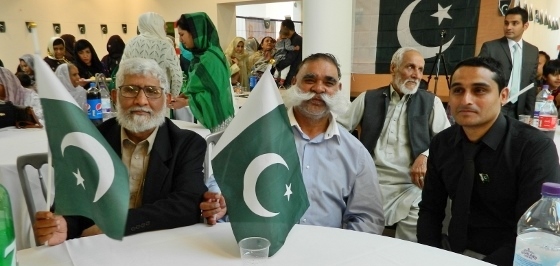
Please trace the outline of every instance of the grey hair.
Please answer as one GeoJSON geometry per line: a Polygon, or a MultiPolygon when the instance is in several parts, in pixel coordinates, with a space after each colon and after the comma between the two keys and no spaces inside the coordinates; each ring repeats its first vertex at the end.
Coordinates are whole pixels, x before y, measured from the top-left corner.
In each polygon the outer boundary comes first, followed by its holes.
{"type": "Polygon", "coordinates": [[[393,55],[391,61],[391,67],[394,66],[395,66],[399,67],[402,63],[403,57],[406,52],[413,51],[420,53],[417,49],[410,47],[401,47],[403,48],[399,48],[393,55]]]}
{"type": "Polygon", "coordinates": [[[157,62],[152,59],[138,58],[131,58],[120,61],[119,68],[116,74],[116,79],[115,83],[117,88],[123,85],[124,80],[125,76],[130,75],[149,75],[159,80],[160,82],[160,87],[164,89],[165,92],[169,92],[169,84],[166,73],[163,70],[158,64],[157,62]]]}

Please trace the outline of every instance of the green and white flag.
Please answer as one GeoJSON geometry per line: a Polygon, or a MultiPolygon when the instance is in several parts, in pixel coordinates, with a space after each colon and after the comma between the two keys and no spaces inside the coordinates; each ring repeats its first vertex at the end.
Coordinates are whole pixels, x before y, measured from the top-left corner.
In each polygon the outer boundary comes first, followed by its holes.
{"type": "Polygon", "coordinates": [[[268,69],[249,96],[247,101],[238,112],[213,149],[212,160],[213,172],[227,203],[229,216],[233,232],[238,242],[244,238],[255,236],[264,237],[271,242],[269,256],[275,254],[282,246],[293,225],[297,223],[309,206],[293,135],[285,107],[275,83],[268,69]]]}
{"type": "Polygon", "coordinates": [[[90,218],[108,236],[114,239],[123,239],[129,204],[128,172],[121,160],[66,89],[39,55],[34,55],[37,86],[43,110],[50,151],[52,156],[52,165],[54,169],[55,191],[55,213],[63,215],[78,215],[90,218]]]}

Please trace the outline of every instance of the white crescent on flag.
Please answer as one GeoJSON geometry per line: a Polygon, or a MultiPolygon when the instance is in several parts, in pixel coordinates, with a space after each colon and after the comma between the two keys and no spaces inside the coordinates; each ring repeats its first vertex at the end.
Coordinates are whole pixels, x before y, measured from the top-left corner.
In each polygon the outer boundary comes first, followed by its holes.
{"type": "MultiPolygon", "coordinates": [[[[424,46],[417,42],[412,35],[410,29],[410,18],[415,7],[422,0],[416,0],[406,7],[401,16],[398,22],[397,29],[397,35],[399,43],[402,47],[412,47],[417,49],[422,55],[426,59],[437,56],[436,55],[439,51],[439,46],[434,47],[430,47],[424,46]]],[[[442,53],[448,48],[450,47],[455,37],[454,35],[451,40],[446,43],[442,45],[442,53]]]]}
{"type": "Polygon", "coordinates": [[[110,156],[106,149],[94,138],[86,133],[78,132],[72,132],[65,135],[61,142],[61,151],[63,156],[66,148],[70,146],[74,146],[79,148],[90,154],[94,160],[98,169],[99,177],[99,181],[93,202],[97,202],[108,190],[113,182],[115,173],[114,172],[114,166],[110,156]],[[88,145],[81,145],[86,144],[88,145]]]}
{"type": "Polygon", "coordinates": [[[285,161],[280,155],[273,153],[268,153],[257,156],[255,159],[253,159],[247,168],[244,175],[243,198],[248,208],[254,213],[260,216],[265,217],[273,217],[279,214],[271,212],[264,208],[260,203],[256,195],[256,184],[261,173],[264,170],[271,165],[276,164],[281,164],[290,169],[285,161]]]}

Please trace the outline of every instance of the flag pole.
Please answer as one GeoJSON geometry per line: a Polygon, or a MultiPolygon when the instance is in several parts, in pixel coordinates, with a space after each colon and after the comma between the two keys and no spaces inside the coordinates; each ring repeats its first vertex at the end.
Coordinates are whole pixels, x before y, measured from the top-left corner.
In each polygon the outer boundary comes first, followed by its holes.
{"type": "MultiPolygon", "coordinates": [[[[47,176],[46,201],[46,211],[50,211],[50,208],[52,200],[52,185],[53,175],[52,160],[52,156],[50,150],[50,146],[48,149],[48,172],[47,176]]],[[[37,25],[35,22],[31,22],[28,26],[31,31],[32,38],[34,47],[34,53],[40,57],[40,48],[37,33],[37,25]]]]}

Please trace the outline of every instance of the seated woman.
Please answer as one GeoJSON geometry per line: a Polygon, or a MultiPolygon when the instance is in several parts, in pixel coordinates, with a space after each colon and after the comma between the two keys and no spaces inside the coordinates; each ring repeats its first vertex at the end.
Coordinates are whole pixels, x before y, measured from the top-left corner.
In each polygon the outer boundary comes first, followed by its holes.
{"type": "Polygon", "coordinates": [[[74,53],[74,47],[76,40],[75,36],[71,34],[64,34],[59,37],[64,40],[65,46],[65,57],[68,62],[74,62],[75,60],[73,53],[74,53]]]}
{"type": "Polygon", "coordinates": [[[189,68],[189,79],[186,87],[189,100],[189,106],[195,118],[202,124],[212,132],[218,132],[225,129],[234,116],[233,93],[231,88],[229,67],[225,56],[221,48],[217,31],[213,23],[205,12],[197,12],[199,13],[183,14],[177,22],[177,26],[180,39],[185,48],[192,52],[194,58],[189,68]]]}
{"type": "Polygon", "coordinates": [[[56,70],[55,74],[72,96],[76,101],[79,107],[87,113],[88,108],[86,96],[86,91],[83,87],[79,85],[81,78],[79,75],[79,71],[77,67],[70,63],[60,65],[56,70]]]}
{"type": "Polygon", "coordinates": [[[101,61],[107,69],[109,74],[112,76],[118,65],[121,60],[125,47],[125,43],[119,35],[113,35],[108,39],[106,47],[108,54],[103,57],[101,61]]]}
{"type": "Polygon", "coordinates": [[[38,94],[34,91],[23,87],[18,79],[12,72],[5,68],[0,67],[0,101],[11,101],[15,105],[25,106],[29,106],[33,107],[33,109],[38,119],[43,123],[43,113],[38,94]]]}
{"type": "Polygon", "coordinates": [[[245,50],[249,57],[259,50],[259,44],[256,38],[252,37],[248,37],[245,44],[245,50]]]}
{"type": "MultiPolygon", "coordinates": [[[[95,50],[90,42],[84,39],[81,39],[76,42],[74,49],[75,64],[78,68],[80,77],[86,79],[90,79],[94,77],[96,73],[101,73],[108,77],[108,73],[105,67],[99,59],[95,50]]],[[[89,89],[90,83],[80,83],[85,89],[89,89]]]]}
{"type": "Polygon", "coordinates": [[[271,61],[269,60],[274,58],[276,40],[269,36],[263,38],[260,45],[259,50],[252,55],[249,59],[249,64],[251,67],[251,73],[255,72],[259,73],[259,76],[266,70],[267,64],[271,61]]]}
{"type": "Polygon", "coordinates": [[[226,57],[230,66],[231,78],[231,84],[235,85],[239,83],[242,87],[247,88],[249,84],[248,83],[248,74],[249,70],[248,65],[248,55],[245,51],[245,39],[241,37],[234,38],[225,51],[226,57]]]}
{"type": "Polygon", "coordinates": [[[34,71],[34,65],[33,56],[29,54],[25,54],[19,58],[20,63],[19,66],[21,70],[21,73],[23,73],[30,77],[31,82],[31,85],[28,87],[29,86],[24,86],[36,90],[35,80],[34,71]]]}
{"type": "Polygon", "coordinates": [[[53,72],[55,71],[58,66],[58,65],[69,62],[66,60],[65,56],[65,44],[64,40],[58,37],[52,37],[49,42],[47,49],[47,53],[48,53],[47,57],[44,58],[44,61],[49,65],[53,72]]]}

